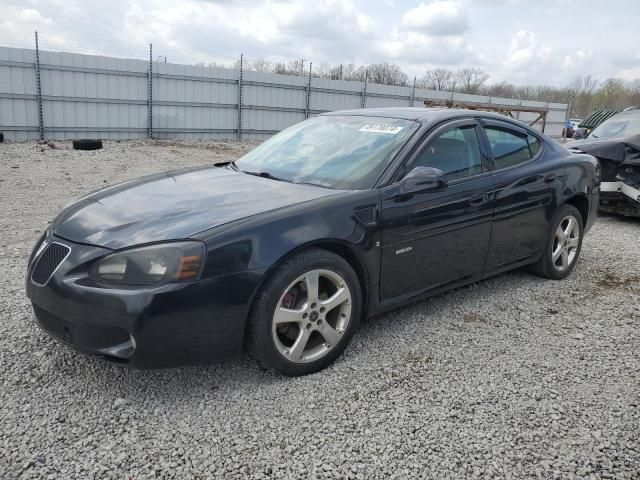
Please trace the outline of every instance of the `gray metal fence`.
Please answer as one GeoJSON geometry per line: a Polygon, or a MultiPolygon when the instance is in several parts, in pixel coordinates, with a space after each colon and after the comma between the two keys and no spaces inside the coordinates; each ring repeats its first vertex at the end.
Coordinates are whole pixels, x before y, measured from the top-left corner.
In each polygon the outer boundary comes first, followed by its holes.
{"type": "MultiPolygon", "coordinates": [[[[370,107],[423,106],[425,101],[448,99],[480,104],[516,105],[549,109],[545,132],[560,138],[566,115],[567,105],[480,96],[350,81],[321,79],[310,76],[290,76],[251,71],[164,63],[149,61],[46,51],[0,47],[0,129],[8,140],[94,138],[113,139],[160,138],[207,139],[262,139],[310,116],[326,111],[370,107]]],[[[535,120],[537,113],[519,112],[518,117],[527,123],[535,120]]]]}

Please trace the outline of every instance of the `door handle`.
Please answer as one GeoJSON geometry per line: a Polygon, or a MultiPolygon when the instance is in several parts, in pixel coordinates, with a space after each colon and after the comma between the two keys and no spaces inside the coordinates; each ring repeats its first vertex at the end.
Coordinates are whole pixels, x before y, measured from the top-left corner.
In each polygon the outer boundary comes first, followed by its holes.
{"type": "Polygon", "coordinates": [[[481,205],[487,202],[488,198],[488,194],[484,193],[480,193],[472,196],[468,200],[470,205],[477,206],[481,205]]]}
{"type": "Polygon", "coordinates": [[[556,180],[557,179],[557,175],[553,173],[549,173],[551,174],[547,174],[544,178],[544,182],[546,183],[550,183],[556,180]]]}

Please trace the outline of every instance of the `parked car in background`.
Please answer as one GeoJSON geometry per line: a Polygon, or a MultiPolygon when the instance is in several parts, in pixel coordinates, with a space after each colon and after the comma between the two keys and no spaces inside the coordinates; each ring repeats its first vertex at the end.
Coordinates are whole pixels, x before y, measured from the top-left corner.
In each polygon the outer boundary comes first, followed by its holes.
{"type": "Polygon", "coordinates": [[[26,288],[39,324],[51,335],[79,350],[131,367],[154,367],[206,361],[227,356],[244,347],[262,364],[287,375],[305,375],[330,365],[344,350],[363,318],[519,267],[529,266],[535,274],[555,280],[567,277],[577,263],[584,235],[595,222],[599,191],[598,162],[590,155],[576,155],[528,126],[496,114],[450,109],[390,108],[326,113],[285,129],[237,161],[228,164],[158,174],[106,188],[87,195],[64,209],[36,245],[28,264],[26,288]]]}
{"type": "Polygon", "coordinates": [[[569,120],[567,120],[563,129],[562,134],[563,138],[573,138],[574,134],[574,124],[569,120]]]}
{"type": "Polygon", "coordinates": [[[575,153],[588,153],[598,158],[602,167],[601,202],[600,210],[630,216],[640,216],[640,109],[630,108],[609,118],[594,129],[583,139],[573,142],[570,148],[575,153]]]}
{"type": "Polygon", "coordinates": [[[568,120],[571,124],[574,131],[579,127],[579,124],[584,120],[582,119],[572,118],[568,120]]]}

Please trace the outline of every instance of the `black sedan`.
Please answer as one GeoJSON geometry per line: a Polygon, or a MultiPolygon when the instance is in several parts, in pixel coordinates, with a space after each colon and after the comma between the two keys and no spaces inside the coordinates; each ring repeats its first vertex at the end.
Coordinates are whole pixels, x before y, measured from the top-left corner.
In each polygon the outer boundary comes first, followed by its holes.
{"type": "Polygon", "coordinates": [[[282,131],[237,161],[228,164],[162,173],[99,190],[82,198],[64,209],[37,243],[29,261],[26,286],[39,325],[56,338],[81,351],[134,367],[155,367],[206,361],[231,355],[245,347],[260,363],[288,375],[303,375],[328,366],[344,350],[363,319],[398,306],[523,266],[530,266],[534,273],[552,279],[566,278],[577,262],[584,234],[594,224],[599,194],[598,162],[590,155],[572,154],[562,146],[522,124],[496,114],[460,110],[398,108],[334,112],[315,117],[282,131]]]}

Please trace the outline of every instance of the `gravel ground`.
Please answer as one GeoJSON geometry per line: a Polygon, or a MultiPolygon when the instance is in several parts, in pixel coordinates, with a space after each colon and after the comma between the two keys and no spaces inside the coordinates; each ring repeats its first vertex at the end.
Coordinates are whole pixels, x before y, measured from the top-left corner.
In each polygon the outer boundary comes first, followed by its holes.
{"type": "Polygon", "coordinates": [[[101,152],[52,150],[33,144],[0,144],[0,478],[111,478],[115,479],[164,478],[439,478],[640,478],[640,221],[602,217],[586,238],[579,266],[566,281],[546,281],[518,271],[391,312],[365,323],[344,355],[330,369],[304,378],[285,378],[259,369],[246,356],[211,366],[155,371],[129,371],[82,356],[54,342],[35,326],[23,286],[26,260],[32,245],[49,219],[69,200],[99,186],[155,171],[237,157],[251,146],[228,143],[187,144],[126,142],[106,144],[101,152]]]}

